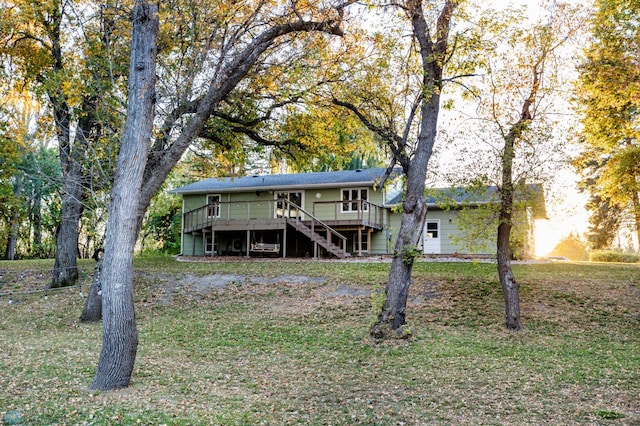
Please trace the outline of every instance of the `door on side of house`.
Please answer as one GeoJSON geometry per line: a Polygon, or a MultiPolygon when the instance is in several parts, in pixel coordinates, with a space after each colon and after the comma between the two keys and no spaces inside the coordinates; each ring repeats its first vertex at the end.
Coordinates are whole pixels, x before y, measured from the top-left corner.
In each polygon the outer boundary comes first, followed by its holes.
{"type": "Polygon", "coordinates": [[[439,218],[434,220],[427,220],[425,224],[425,228],[423,234],[423,248],[425,254],[441,254],[441,235],[440,222],[439,218]]]}

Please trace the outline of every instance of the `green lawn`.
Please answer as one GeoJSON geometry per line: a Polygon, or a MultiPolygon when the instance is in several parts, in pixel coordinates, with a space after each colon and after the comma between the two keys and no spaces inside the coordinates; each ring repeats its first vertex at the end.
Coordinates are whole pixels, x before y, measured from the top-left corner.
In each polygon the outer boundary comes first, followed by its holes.
{"type": "MultiPolygon", "coordinates": [[[[632,265],[578,264],[515,265],[515,272],[520,284],[525,332],[517,334],[502,330],[502,298],[494,265],[477,263],[417,263],[407,316],[414,332],[411,340],[377,343],[365,338],[372,316],[370,294],[384,286],[389,264],[313,261],[221,261],[209,263],[179,263],[170,258],[137,259],[135,283],[140,344],[131,388],[105,393],[87,390],[97,363],[101,341],[101,324],[85,325],[77,321],[84,304],[77,289],[16,296],[17,291],[44,288],[52,262],[0,262],[0,293],[14,292],[13,297],[0,296],[0,423],[8,412],[20,411],[23,425],[98,425],[131,424],[201,425],[216,424],[418,425],[427,424],[640,424],[640,267],[632,265]]],[[[82,263],[83,293],[91,279],[92,263],[82,263]]]]}

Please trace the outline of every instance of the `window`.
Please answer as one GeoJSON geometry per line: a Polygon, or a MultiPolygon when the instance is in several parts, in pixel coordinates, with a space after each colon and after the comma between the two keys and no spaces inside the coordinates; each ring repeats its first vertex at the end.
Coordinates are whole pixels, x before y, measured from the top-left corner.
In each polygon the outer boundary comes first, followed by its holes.
{"type": "Polygon", "coordinates": [[[429,238],[433,238],[437,239],[438,237],[438,222],[427,222],[426,226],[427,236],[429,238]]]}
{"type": "Polygon", "coordinates": [[[220,217],[220,204],[221,198],[219,194],[214,194],[212,195],[208,195],[206,200],[208,207],[208,217],[213,217],[217,218],[220,217]]]}
{"type": "Polygon", "coordinates": [[[303,201],[303,192],[291,192],[289,193],[276,193],[276,199],[278,200],[276,204],[276,217],[290,217],[288,218],[302,217],[302,213],[295,207],[302,207],[303,201]],[[279,200],[286,200],[290,203],[286,203],[279,200]]]}
{"type": "Polygon", "coordinates": [[[206,236],[205,234],[205,249],[204,247],[205,254],[218,253],[218,241],[217,237],[213,239],[211,234],[207,234],[206,236]]]}
{"type": "Polygon", "coordinates": [[[356,252],[357,253],[359,248],[360,248],[362,253],[368,253],[368,233],[366,232],[362,232],[361,231],[360,246],[358,244],[358,232],[354,233],[354,252],[356,252]]]}
{"type": "Polygon", "coordinates": [[[355,188],[351,189],[342,189],[342,212],[356,212],[360,210],[367,211],[368,209],[368,189],[364,188],[355,188]]]}

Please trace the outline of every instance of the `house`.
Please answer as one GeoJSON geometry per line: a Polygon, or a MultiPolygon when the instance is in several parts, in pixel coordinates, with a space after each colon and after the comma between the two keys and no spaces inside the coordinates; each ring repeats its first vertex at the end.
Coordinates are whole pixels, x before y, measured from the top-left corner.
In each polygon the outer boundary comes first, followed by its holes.
{"type": "MultiPolygon", "coordinates": [[[[392,254],[401,218],[397,208],[402,196],[399,185],[380,185],[387,169],[377,168],[340,171],[276,175],[257,175],[235,178],[211,178],[169,191],[183,196],[182,213],[182,255],[189,256],[239,255],[248,256],[315,257],[335,256],[340,258],[363,255],[392,254]]],[[[460,234],[458,227],[458,208],[444,207],[432,197],[427,204],[429,209],[421,249],[426,254],[452,254],[465,252],[457,241],[460,234]]],[[[532,228],[534,215],[528,215],[528,221],[532,228]]]]}

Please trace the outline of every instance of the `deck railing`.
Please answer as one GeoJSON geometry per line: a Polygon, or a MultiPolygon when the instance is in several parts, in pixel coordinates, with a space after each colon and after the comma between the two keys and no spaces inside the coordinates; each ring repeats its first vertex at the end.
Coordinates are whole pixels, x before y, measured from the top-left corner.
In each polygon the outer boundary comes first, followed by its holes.
{"type": "Polygon", "coordinates": [[[322,227],[328,227],[327,223],[335,224],[359,224],[382,229],[384,221],[384,209],[380,206],[362,200],[344,201],[322,201],[314,202],[312,212],[306,211],[301,207],[285,199],[278,199],[274,200],[261,200],[226,202],[214,202],[183,213],[183,227],[185,232],[191,232],[220,225],[228,225],[244,223],[248,224],[256,220],[268,225],[280,222],[283,217],[311,222],[312,228],[317,222],[322,227]]]}
{"type": "Polygon", "coordinates": [[[190,232],[220,225],[224,225],[237,224],[242,222],[249,224],[251,220],[259,219],[267,224],[276,223],[277,219],[274,214],[277,204],[279,200],[256,200],[252,201],[224,202],[214,202],[183,213],[183,228],[185,232],[190,232]]]}
{"type": "Polygon", "coordinates": [[[322,217],[324,221],[331,222],[347,221],[365,225],[379,229],[383,229],[384,219],[384,208],[364,200],[347,200],[343,201],[319,201],[313,203],[313,216],[322,217]]]}

